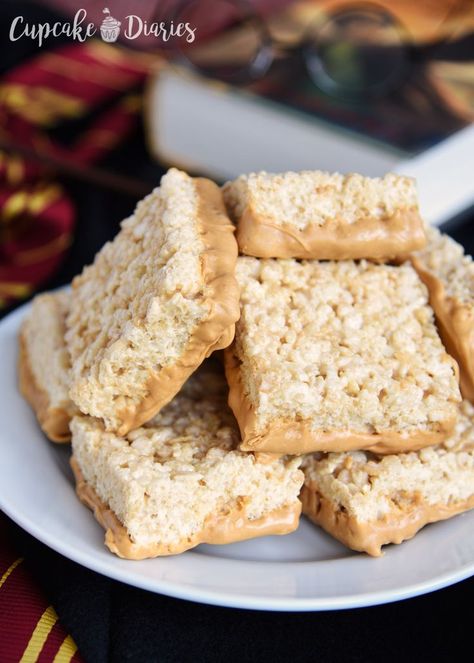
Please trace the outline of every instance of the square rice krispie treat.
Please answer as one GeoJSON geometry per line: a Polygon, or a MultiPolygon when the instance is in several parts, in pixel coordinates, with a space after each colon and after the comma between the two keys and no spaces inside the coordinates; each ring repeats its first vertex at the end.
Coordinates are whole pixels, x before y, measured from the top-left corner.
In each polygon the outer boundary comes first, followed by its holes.
{"type": "Polygon", "coordinates": [[[343,453],[316,454],[306,457],[303,463],[305,482],[301,496],[303,512],[332,535],[350,548],[376,556],[381,555],[381,546],[391,543],[399,543],[412,537],[426,524],[451,517],[474,507],[474,407],[465,400],[460,407],[460,412],[454,433],[441,445],[414,452],[385,456],[377,456],[369,452],[359,451],[343,453]]]}
{"type": "Polygon", "coordinates": [[[106,431],[100,421],[79,415],[71,423],[73,455],[72,464],[76,476],[78,496],[94,511],[96,517],[106,530],[105,542],[111,551],[124,558],[137,559],[179,553],[202,543],[222,544],[270,534],[285,534],[297,528],[301,507],[298,497],[305,476],[298,468],[302,459],[257,458],[238,450],[239,436],[237,424],[226,404],[227,388],[223,379],[201,369],[185,384],[182,390],[152,421],[122,437],[106,431]]]}
{"type": "Polygon", "coordinates": [[[210,180],[193,178],[172,168],[162,179],[160,187],[139,203],[133,215],[123,222],[121,232],[98,253],[93,264],[74,280],[67,326],[66,339],[72,363],[70,396],[82,412],[103,419],[106,429],[122,435],[153,417],[178,391],[188,377],[212,351],[227,346],[233,339],[235,322],[239,317],[238,289],[234,274],[237,249],[233,226],[226,214],[220,189],[210,180]]]}
{"type": "Polygon", "coordinates": [[[270,174],[263,172],[243,175],[223,187],[226,204],[231,216],[237,225],[237,239],[241,252],[247,255],[266,258],[335,259],[333,260],[364,258],[382,260],[407,257],[409,253],[425,246],[425,236],[423,223],[419,214],[416,187],[413,179],[389,173],[382,178],[371,178],[356,174],[344,175],[319,171],[304,171],[297,173],[270,174]]]}
{"type": "Polygon", "coordinates": [[[439,443],[449,435],[455,424],[460,397],[456,363],[446,352],[439,337],[425,287],[410,264],[392,266],[350,261],[328,262],[285,260],[261,260],[241,256],[236,271],[241,290],[241,317],[237,325],[235,343],[225,351],[227,377],[230,387],[229,402],[239,423],[244,450],[299,454],[314,451],[343,451],[362,448],[384,453],[401,452],[439,443]]]}
{"type": "Polygon", "coordinates": [[[435,313],[441,337],[447,349],[459,363],[461,391],[464,397],[474,403],[474,264],[471,256],[465,255],[463,247],[452,239],[435,228],[429,228],[428,233],[428,244],[426,248],[412,256],[412,263],[429,290],[430,303],[435,313]]]}
{"type": "Polygon", "coordinates": [[[70,438],[69,422],[76,409],[68,396],[70,367],[68,353],[64,342],[65,322],[69,301],[69,293],[65,292],[39,295],[33,300],[29,314],[22,324],[19,339],[19,360],[18,367],[20,391],[32,407],[44,432],[53,442],[67,442],[70,438]]]}

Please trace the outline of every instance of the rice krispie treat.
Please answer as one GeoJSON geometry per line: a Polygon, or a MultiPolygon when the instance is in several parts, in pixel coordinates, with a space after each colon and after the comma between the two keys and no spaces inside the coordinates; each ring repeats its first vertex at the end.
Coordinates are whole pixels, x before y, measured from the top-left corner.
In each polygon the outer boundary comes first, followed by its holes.
{"type": "Polygon", "coordinates": [[[425,246],[425,237],[423,223],[419,214],[415,182],[410,178],[388,173],[382,178],[371,178],[356,174],[344,175],[319,171],[304,171],[297,173],[269,174],[265,172],[242,175],[234,181],[226,183],[223,188],[226,205],[232,218],[237,224],[237,239],[241,252],[247,255],[266,258],[334,259],[365,258],[380,260],[406,257],[411,252],[425,246]]]}
{"type": "Polygon", "coordinates": [[[474,407],[465,400],[460,407],[460,415],[453,435],[441,445],[399,455],[377,456],[369,452],[360,451],[341,453],[317,454],[306,457],[303,463],[305,482],[301,495],[304,514],[350,548],[376,556],[381,555],[381,546],[391,543],[399,543],[414,536],[426,524],[451,517],[474,507],[474,407]]]}
{"type": "Polygon", "coordinates": [[[260,260],[248,257],[239,257],[236,274],[241,288],[241,318],[237,325],[235,342],[225,353],[227,378],[230,386],[229,401],[240,427],[244,450],[299,454],[314,451],[344,451],[363,448],[383,453],[392,453],[416,449],[442,442],[454,428],[460,399],[456,362],[447,354],[437,333],[432,310],[427,301],[427,290],[410,264],[392,266],[350,261],[328,262],[285,260],[260,260]]]}
{"type": "Polygon", "coordinates": [[[474,403],[474,264],[471,256],[465,255],[463,247],[452,239],[435,228],[429,228],[428,233],[428,245],[424,250],[417,253],[412,257],[412,263],[429,290],[430,302],[436,316],[441,337],[447,349],[459,363],[461,391],[464,397],[474,403]]]}
{"type": "Polygon", "coordinates": [[[305,477],[298,467],[302,459],[268,459],[264,462],[238,450],[239,434],[235,421],[226,404],[226,390],[222,386],[219,392],[209,396],[207,386],[209,376],[198,371],[171,402],[151,421],[122,438],[105,431],[99,420],[83,416],[75,417],[71,423],[73,455],[72,465],[76,476],[78,495],[94,512],[97,519],[107,531],[105,541],[111,551],[124,558],[137,559],[179,553],[205,542],[219,544],[272,534],[285,534],[297,528],[301,506],[298,496],[305,477]]]}
{"type": "Polygon", "coordinates": [[[72,362],[71,397],[83,413],[102,418],[106,429],[123,435],[153,417],[178,391],[187,378],[212,351],[228,346],[234,335],[234,324],[239,315],[238,289],[234,274],[237,248],[232,225],[226,214],[221,193],[217,185],[206,179],[194,179],[172,168],[162,179],[160,187],[139,203],[133,215],[123,222],[121,232],[97,254],[95,262],[74,280],[66,338],[72,362]]]}
{"type": "Polygon", "coordinates": [[[19,339],[19,360],[18,367],[20,391],[33,408],[43,431],[53,442],[64,442],[70,439],[69,423],[75,409],[68,396],[69,380],[69,356],[64,342],[65,322],[69,299],[69,293],[59,291],[58,293],[38,295],[33,301],[29,315],[22,324],[19,339]]]}

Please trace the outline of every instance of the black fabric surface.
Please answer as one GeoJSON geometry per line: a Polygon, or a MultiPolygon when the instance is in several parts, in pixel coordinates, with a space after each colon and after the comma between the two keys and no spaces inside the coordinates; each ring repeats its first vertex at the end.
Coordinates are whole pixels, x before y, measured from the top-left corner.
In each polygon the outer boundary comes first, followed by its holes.
{"type": "MultiPolygon", "coordinates": [[[[13,540],[57,611],[63,624],[75,640],[84,659],[89,663],[220,661],[300,661],[304,662],[439,661],[463,661],[473,658],[466,651],[474,616],[474,579],[467,580],[452,587],[421,597],[393,604],[362,609],[334,612],[290,614],[239,610],[201,605],[152,594],[105,578],[66,559],[39,543],[12,523],[11,528],[13,540]]],[[[55,279],[43,287],[47,289],[66,283],[88,263],[103,243],[117,232],[119,221],[132,211],[135,201],[116,192],[100,190],[93,186],[65,180],[77,207],[79,220],[75,240],[68,257],[55,279]]],[[[103,166],[138,177],[152,186],[158,183],[162,170],[147,158],[142,133],[140,129],[123,149],[103,166]]],[[[474,219],[467,215],[448,229],[470,252],[474,252],[474,219]]],[[[4,27],[12,14],[36,15],[42,11],[25,2],[1,2],[0,7],[0,26],[4,27]]],[[[28,55],[21,47],[28,48],[28,39],[3,49],[0,67],[11,66],[28,55]]]]}
{"type": "Polygon", "coordinates": [[[157,662],[235,662],[286,661],[327,663],[332,662],[365,663],[383,661],[451,662],[472,660],[467,650],[473,616],[474,578],[431,594],[397,603],[347,611],[310,613],[278,613],[231,609],[202,605],[157,595],[127,586],[91,572],[53,552],[24,533],[17,526],[11,526],[14,540],[38,580],[42,583],[62,622],[78,644],[81,653],[88,663],[157,662]]]}

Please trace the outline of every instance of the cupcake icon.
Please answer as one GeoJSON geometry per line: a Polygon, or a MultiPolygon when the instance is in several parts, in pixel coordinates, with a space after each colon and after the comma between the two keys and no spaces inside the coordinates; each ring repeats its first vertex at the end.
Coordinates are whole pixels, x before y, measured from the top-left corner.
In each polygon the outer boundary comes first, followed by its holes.
{"type": "Polygon", "coordinates": [[[120,31],[121,22],[112,17],[108,8],[104,8],[102,12],[106,15],[101,24],[100,29],[101,36],[104,41],[111,43],[115,42],[118,38],[120,31]]]}

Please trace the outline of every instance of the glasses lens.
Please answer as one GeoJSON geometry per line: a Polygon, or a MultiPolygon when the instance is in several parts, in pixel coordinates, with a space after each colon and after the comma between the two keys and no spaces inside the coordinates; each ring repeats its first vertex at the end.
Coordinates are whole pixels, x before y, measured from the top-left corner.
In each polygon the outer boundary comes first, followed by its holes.
{"type": "Polygon", "coordinates": [[[379,93],[385,93],[398,83],[403,76],[407,65],[407,54],[403,30],[394,17],[386,11],[376,6],[365,5],[354,7],[338,12],[310,30],[306,51],[306,61],[310,75],[318,87],[333,96],[345,98],[357,98],[379,93]]]}
{"type": "Polygon", "coordinates": [[[183,43],[183,39],[176,45],[179,55],[195,68],[209,76],[224,80],[230,80],[241,77],[257,77],[264,74],[268,67],[271,57],[264,25],[257,15],[252,12],[250,5],[245,2],[229,0],[188,0],[179,9],[174,22],[188,23],[191,28],[195,30],[195,40],[191,43],[183,43]]]}

